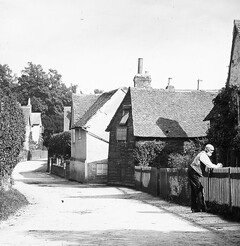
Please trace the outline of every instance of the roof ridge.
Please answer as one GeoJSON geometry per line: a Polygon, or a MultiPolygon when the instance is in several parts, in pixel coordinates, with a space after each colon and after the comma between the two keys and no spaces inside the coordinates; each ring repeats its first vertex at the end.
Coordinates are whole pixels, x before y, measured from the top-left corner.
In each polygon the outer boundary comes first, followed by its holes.
{"type": "Polygon", "coordinates": [[[80,127],[87,123],[88,120],[95,115],[98,110],[107,102],[111,99],[111,97],[119,90],[117,89],[106,92],[102,92],[104,93],[100,94],[96,101],[94,102],[82,116],[74,125],[74,127],[80,127]]]}

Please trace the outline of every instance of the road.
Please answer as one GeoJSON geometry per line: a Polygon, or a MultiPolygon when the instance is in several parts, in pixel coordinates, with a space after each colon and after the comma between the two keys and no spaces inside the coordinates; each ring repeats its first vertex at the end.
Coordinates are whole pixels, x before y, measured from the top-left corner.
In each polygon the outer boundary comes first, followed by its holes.
{"type": "Polygon", "coordinates": [[[29,162],[22,162],[18,164],[14,171],[14,175],[15,182],[14,187],[24,194],[31,204],[4,222],[0,224],[0,246],[7,246],[12,245],[30,246],[35,245],[39,246],[46,245],[50,246],[81,245],[106,245],[117,246],[136,245],[136,246],[157,245],[238,245],[240,224],[232,223],[230,230],[229,224],[225,222],[224,230],[217,230],[216,228],[209,226],[209,222],[220,223],[216,219],[207,214],[199,213],[196,215],[191,214],[189,208],[178,206],[174,208],[167,206],[167,203],[148,194],[124,187],[111,187],[102,185],[86,184],[82,184],[65,180],[61,178],[45,173],[46,165],[45,161],[33,161],[29,162]],[[204,225],[197,222],[205,221],[204,225]],[[228,227],[229,231],[225,230],[228,227]]]}

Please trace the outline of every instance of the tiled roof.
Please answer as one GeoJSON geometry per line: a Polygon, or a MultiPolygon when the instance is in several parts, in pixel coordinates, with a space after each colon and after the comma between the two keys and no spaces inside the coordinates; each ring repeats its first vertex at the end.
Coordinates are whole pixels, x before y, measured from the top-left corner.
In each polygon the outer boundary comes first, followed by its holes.
{"type": "Polygon", "coordinates": [[[155,89],[148,89],[130,88],[132,107],[132,111],[134,134],[135,136],[148,137],[199,137],[206,136],[207,126],[207,122],[203,121],[207,114],[209,113],[213,106],[212,100],[215,98],[216,94],[203,91],[179,92],[171,92],[155,89]]]}
{"type": "Polygon", "coordinates": [[[76,122],[80,119],[89,108],[97,99],[100,96],[93,94],[95,95],[79,94],[74,94],[73,93],[72,98],[74,117],[74,122],[72,122],[72,127],[74,126],[76,122]]]}
{"type": "Polygon", "coordinates": [[[21,107],[23,111],[25,124],[26,126],[28,124],[28,120],[29,120],[31,110],[29,106],[21,106],[21,107]]]}
{"type": "Polygon", "coordinates": [[[212,120],[218,118],[219,116],[219,110],[221,106],[219,105],[214,105],[212,109],[211,110],[204,119],[204,121],[212,120]]]}
{"type": "Polygon", "coordinates": [[[30,115],[31,119],[31,125],[40,125],[41,123],[41,113],[39,112],[38,112],[31,113],[31,117],[30,115]]]}
{"type": "Polygon", "coordinates": [[[107,101],[111,99],[112,96],[116,93],[117,89],[116,90],[108,91],[110,92],[105,92],[99,96],[97,100],[93,103],[81,118],[76,122],[74,126],[76,127],[80,127],[84,126],[87,122],[107,101]]]}

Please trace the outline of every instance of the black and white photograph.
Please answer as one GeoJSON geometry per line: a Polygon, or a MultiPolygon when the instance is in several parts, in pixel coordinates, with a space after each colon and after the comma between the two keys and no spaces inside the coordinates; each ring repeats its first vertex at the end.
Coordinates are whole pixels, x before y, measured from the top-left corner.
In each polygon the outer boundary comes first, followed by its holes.
{"type": "Polygon", "coordinates": [[[0,246],[198,246],[202,245],[235,246],[240,244],[240,0],[0,0],[0,246]]]}

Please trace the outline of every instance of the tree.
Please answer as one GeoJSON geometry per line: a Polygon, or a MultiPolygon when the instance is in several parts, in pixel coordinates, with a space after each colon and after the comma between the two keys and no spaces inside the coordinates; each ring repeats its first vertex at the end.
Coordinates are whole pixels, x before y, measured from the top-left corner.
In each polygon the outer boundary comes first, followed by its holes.
{"type": "Polygon", "coordinates": [[[213,118],[211,121],[211,125],[207,133],[207,137],[212,144],[216,146],[220,150],[220,154],[223,160],[219,160],[225,163],[227,162],[227,156],[229,150],[240,149],[240,142],[238,141],[239,137],[238,136],[239,132],[238,125],[238,104],[237,99],[240,92],[240,88],[237,86],[227,86],[223,88],[214,100],[214,113],[213,118]]]}
{"type": "Polygon", "coordinates": [[[64,106],[71,106],[72,88],[77,88],[77,86],[73,86],[68,89],[62,81],[62,77],[57,71],[53,69],[49,69],[47,73],[44,71],[41,65],[36,65],[30,62],[29,62],[27,67],[22,71],[22,75],[18,79],[18,81],[14,88],[15,93],[19,102],[23,105],[27,105],[28,99],[31,98],[32,108],[33,112],[41,112],[42,114],[43,125],[45,130],[44,133],[44,145],[47,146],[49,138],[51,134],[63,131],[63,110],[64,106]]]}
{"type": "Polygon", "coordinates": [[[61,157],[64,159],[69,159],[71,156],[71,133],[69,132],[64,132],[60,133],[52,135],[49,141],[49,156],[51,157],[55,156],[57,157],[61,157]]]}
{"type": "Polygon", "coordinates": [[[9,179],[14,168],[18,161],[18,157],[22,149],[25,138],[25,123],[23,113],[21,108],[19,104],[14,96],[11,91],[14,85],[14,78],[11,71],[7,65],[0,65],[0,178],[2,186],[9,181],[9,179]]]}
{"type": "Polygon", "coordinates": [[[152,166],[154,165],[154,161],[164,148],[165,144],[164,142],[153,140],[155,141],[138,142],[137,141],[136,146],[133,151],[133,157],[138,166],[152,166]]]}
{"type": "Polygon", "coordinates": [[[94,89],[94,94],[99,94],[103,93],[103,90],[99,89],[94,89]]]}

